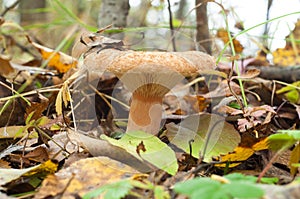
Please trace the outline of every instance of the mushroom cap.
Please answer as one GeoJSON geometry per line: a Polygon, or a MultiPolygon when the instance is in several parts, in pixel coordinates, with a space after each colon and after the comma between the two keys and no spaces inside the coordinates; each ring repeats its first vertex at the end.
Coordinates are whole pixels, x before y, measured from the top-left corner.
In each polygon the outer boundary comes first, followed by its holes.
{"type": "Polygon", "coordinates": [[[121,51],[114,49],[104,49],[104,50],[92,52],[87,55],[84,60],[84,64],[88,69],[89,71],[100,72],[109,71],[117,76],[130,91],[138,93],[144,96],[163,96],[177,84],[187,76],[192,76],[204,70],[214,69],[215,65],[215,60],[209,55],[198,51],[176,52],[156,52],[134,51],[129,50],[127,51],[121,51]]]}
{"type": "Polygon", "coordinates": [[[110,64],[107,69],[119,77],[128,72],[134,70],[135,72],[146,73],[153,73],[157,74],[162,73],[176,72],[184,76],[191,76],[196,74],[200,71],[211,69],[215,68],[215,62],[213,58],[207,54],[198,51],[176,52],[152,52],[134,51],[130,51],[132,52],[122,54],[114,59],[110,64]]]}

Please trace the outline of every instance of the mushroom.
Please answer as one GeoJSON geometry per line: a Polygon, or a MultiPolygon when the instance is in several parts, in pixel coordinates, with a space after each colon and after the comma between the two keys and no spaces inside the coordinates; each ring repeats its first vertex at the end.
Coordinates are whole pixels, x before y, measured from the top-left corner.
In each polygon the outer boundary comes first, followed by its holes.
{"type": "Polygon", "coordinates": [[[127,129],[126,132],[140,130],[154,135],[159,132],[163,109],[162,108],[162,103],[164,95],[169,92],[172,88],[186,77],[188,76],[192,76],[199,73],[199,71],[213,69],[215,65],[214,59],[210,56],[204,53],[196,51],[178,52],[153,52],[131,51],[120,51],[112,49],[105,49],[99,52],[90,54],[85,57],[84,64],[88,67],[105,69],[110,72],[116,75],[119,79],[132,93],[127,129]]]}

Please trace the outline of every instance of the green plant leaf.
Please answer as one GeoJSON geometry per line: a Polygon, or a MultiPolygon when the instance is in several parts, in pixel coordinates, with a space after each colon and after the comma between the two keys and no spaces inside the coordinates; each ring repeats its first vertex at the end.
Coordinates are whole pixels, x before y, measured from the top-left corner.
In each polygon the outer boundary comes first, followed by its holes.
{"type": "Polygon", "coordinates": [[[34,113],[35,113],[35,111],[31,111],[33,112],[29,113],[27,117],[26,118],[25,123],[27,126],[30,122],[34,113]]]}
{"type": "Polygon", "coordinates": [[[246,182],[244,181],[251,183],[255,183],[257,179],[257,177],[253,176],[244,175],[240,173],[234,173],[230,174],[223,176],[230,181],[240,182],[238,181],[246,182]]]}
{"type": "Polygon", "coordinates": [[[166,134],[170,141],[170,142],[183,150],[188,153],[190,153],[190,147],[189,143],[191,143],[192,150],[192,154],[195,158],[199,158],[199,154],[204,155],[204,161],[210,162],[212,157],[227,153],[233,151],[235,147],[237,147],[241,139],[239,134],[232,125],[224,121],[223,117],[213,114],[203,114],[199,115],[192,115],[183,120],[180,124],[176,125],[177,124],[171,123],[166,125],[167,129],[167,133],[166,134]]]}
{"type": "Polygon", "coordinates": [[[260,182],[264,184],[274,184],[278,183],[279,179],[276,177],[265,177],[261,178],[260,182]]]}
{"type": "Polygon", "coordinates": [[[207,194],[208,194],[209,190],[211,189],[216,190],[220,188],[221,187],[221,183],[217,181],[213,180],[209,178],[194,178],[194,179],[183,182],[178,183],[174,186],[174,190],[178,193],[185,194],[183,195],[191,196],[193,193],[198,192],[197,195],[202,193],[203,192],[207,194]]]}
{"type": "Polygon", "coordinates": [[[275,92],[278,94],[281,94],[286,93],[284,94],[286,98],[287,99],[291,102],[294,103],[298,103],[299,101],[299,97],[300,99],[299,93],[300,81],[296,81],[298,82],[295,82],[282,88],[275,92]]]}
{"type": "Polygon", "coordinates": [[[222,190],[223,190],[229,194],[234,198],[242,198],[246,199],[247,198],[251,199],[256,198],[260,198],[264,195],[264,191],[259,187],[252,183],[239,181],[237,182],[231,182],[227,184],[223,184],[222,186],[222,190]]]}
{"type": "Polygon", "coordinates": [[[83,196],[83,199],[91,199],[97,197],[103,193],[105,193],[104,195],[104,199],[120,199],[126,196],[133,187],[130,182],[130,180],[123,180],[117,182],[105,185],[99,188],[88,193],[83,196]]]}
{"type": "Polygon", "coordinates": [[[300,130],[279,130],[278,133],[287,134],[293,137],[294,139],[299,141],[300,139],[300,130]]]}
{"type": "Polygon", "coordinates": [[[113,145],[120,147],[124,149],[131,154],[137,158],[145,160],[154,165],[158,168],[163,170],[172,175],[176,174],[178,167],[177,160],[174,152],[169,146],[164,143],[157,137],[153,135],[140,131],[135,131],[133,132],[127,132],[121,139],[117,140],[104,135],[101,136],[102,139],[106,140],[113,145]]]}
{"type": "MultiPolygon", "coordinates": [[[[287,133],[278,133],[276,134],[271,135],[268,137],[269,147],[269,148],[276,151],[280,150],[284,150],[288,148],[294,144],[295,144],[297,140],[296,140],[294,136],[287,133]]],[[[298,136],[296,135],[295,135],[296,137],[298,136]]]]}
{"type": "Polygon", "coordinates": [[[216,180],[209,178],[195,178],[191,180],[186,181],[175,184],[174,189],[175,192],[188,196],[191,199],[199,199],[197,198],[206,199],[221,199],[244,198],[260,198],[264,195],[264,191],[259,187],[255,185],[256,177],[251,176],[247,176],[240,174],[231,174],[223,177],[230,179],[228,183],[224,184],[216,180]]]}
{"type": "Polygon", "coordinates": [[[155,186],[154,189],[154,198],[157,199],[169,199],[170,197],[170,196],[167,191],[165,191],[163,186],[155,186]]]}

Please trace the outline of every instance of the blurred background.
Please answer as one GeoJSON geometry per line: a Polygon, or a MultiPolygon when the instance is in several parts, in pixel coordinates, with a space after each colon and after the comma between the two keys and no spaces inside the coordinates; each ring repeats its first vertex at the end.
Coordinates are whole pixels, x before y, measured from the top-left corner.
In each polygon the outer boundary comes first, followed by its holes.
{"type": "MultiPolygon", "coordinates": [[[[176,51],[198,49],[207,52],[216,56],[223,52],[227,40],[221,37],[228,37],[226,32],[230,32],[232,37],[236,36],[236,51],[243,57],[255,56],[258,51],[264,50],[270,60],[273,52],[280,48],[285,48],[288,38],[300,16],[300,0],[241,0],[237,1],[223,0],[208,2],[201,0],[98,0],[88,0],[84,1],[78,0],[2,0],[2,14],[7,10],[4,16],[6,20],[11,20],[18,23],[34,37],[40,43],[54,49],[69,32],[72,27],[77,26],[77,30],[63,50],[69,54],[74,40],[78,38],[83,30],[95,31],[110,24],[119,30],[111,33],[119,33],[116,38],[121,38],[136,49],[143,48],[165,50],[175,50],[172,41],[172,34],[176,40],[176,51]]],[[[225,53],[231,54],[232,49],[228,48],[225,53]]],[[[296,37],[295,42],[300,42],[296,37]]]]}

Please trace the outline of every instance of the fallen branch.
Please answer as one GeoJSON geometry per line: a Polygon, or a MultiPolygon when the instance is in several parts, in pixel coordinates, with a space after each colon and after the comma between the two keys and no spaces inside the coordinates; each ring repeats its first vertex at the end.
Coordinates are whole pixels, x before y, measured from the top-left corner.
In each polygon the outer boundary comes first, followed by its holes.
{"type": "Polygon", "coordinates": [[[264,67],[252,66],[247,66],[247,69],[254,69],[252,68],[259,69],[260,71],[260,75],[258,75],[262,78],[272,80],[278,80],[290,83],[300,80],[300,66],[292,66],[288,67],[274,66],[270,67],[262,66],[264,67]]]}

